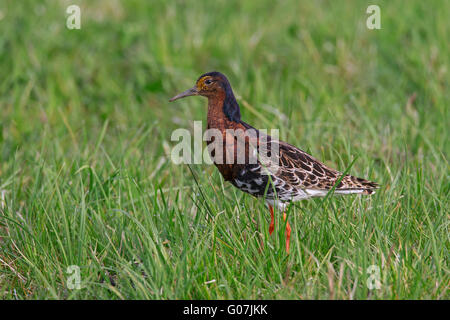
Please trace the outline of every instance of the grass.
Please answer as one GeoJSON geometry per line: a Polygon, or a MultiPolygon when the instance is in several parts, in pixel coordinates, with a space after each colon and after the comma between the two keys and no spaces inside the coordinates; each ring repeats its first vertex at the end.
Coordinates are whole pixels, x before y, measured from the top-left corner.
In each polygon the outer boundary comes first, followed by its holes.
{"type": "Polygon", "coordinates": [[[360,1],[356,2],[240,1],[5,1],[0,2],[0,299],[438,299],[448,299],[449,275],[449,90],[449,1],[360,1]],[[191,86],[200,74],[214,69],[228,75],[241,106],[243,119],[258,128],[280,128],[280,138],[304,149],[331,166],[344,170],[355,160],[350,173],[379,182],[383,187],[372,197],[351,196],[312,200],[291,206],[288,213],[293,230],[290,256],[285,254],[283,221],[278,213],[275,234],[268,236],[269,214],[263,203],[225,183],[214,166],[207,165],[174,165],[170,160],[171,132],[178,128],[192,129],[193,120],[206,120],[205,100],[193,97],[170,105],[167,98],[191,86]],[[75,2],[82,9],[82,30],[67,30],[65,8],[75,2]],[[381,9],[381,30],[368,30],[365,26],[367,5],[378,4],[381,9]],[[67,267],[75,264],[81,268],[81,290],[69,290],[67,267]],[[380,290],[369,290],[371,264],[380,269],[380,290]]]}

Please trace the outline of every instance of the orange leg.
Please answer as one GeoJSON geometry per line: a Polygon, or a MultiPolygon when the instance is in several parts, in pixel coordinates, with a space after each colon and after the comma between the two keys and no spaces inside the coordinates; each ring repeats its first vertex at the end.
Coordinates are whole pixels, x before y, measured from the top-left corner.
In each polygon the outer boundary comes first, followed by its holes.
{"type": "MultiPolygon", "coordinates": [[[[286,227],[286,252],[289,254],[290,243],[291,229],[289,222],[287,220],[286,227]]],[[[283,219],[286,220],[286,213],[283,213],[283,219]]]]}
{"type": "Polygon", "coordinates": [[[271,222],[269,228],[269,234],[271,235],[273,233],[275,221],[274,220],[274,211],[273,207],[269,205],[269,209],[271,214],[271,222]]]}

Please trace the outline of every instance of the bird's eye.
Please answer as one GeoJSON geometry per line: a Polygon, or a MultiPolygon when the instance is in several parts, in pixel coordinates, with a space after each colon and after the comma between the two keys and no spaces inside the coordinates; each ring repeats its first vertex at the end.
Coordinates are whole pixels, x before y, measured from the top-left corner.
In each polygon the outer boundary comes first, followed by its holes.
{"type": "Polygon", "coordinates": [[[204,83],[207,85],[210,85],[213,81],[209,79],[207,79],[207,81],[206,79],[204,83]]]}

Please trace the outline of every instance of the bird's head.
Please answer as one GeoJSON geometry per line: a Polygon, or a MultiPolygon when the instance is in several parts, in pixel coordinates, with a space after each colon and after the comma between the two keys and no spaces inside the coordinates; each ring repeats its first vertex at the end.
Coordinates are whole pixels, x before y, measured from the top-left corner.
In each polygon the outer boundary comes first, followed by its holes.
{"type": "Polygon", "coordinates": [[[201,75],[196,82],[195,86],[175,96],[169,100],[171,102],[184,97],[199,95],[207,97],[211,101],[218,102],[217,105],[223,106],[223,112],[227,118],[231,121],[239,122],[241,118],[240,109],[238,104],[235,98],[230,84],[227,78],[222,73],[214,71],[201,75]]]}
{"type": "Polygon", "coordinates": [[[198,95],[208,97],[208,98],[213,97],[222,93],[225,97],[226,92],[231,89],[228,79],[224,75],[219,72],[210,72],[204,74],[200,76],[193,87],[175,96],[169,100],[171,102],[185,97],[198,95]]]}

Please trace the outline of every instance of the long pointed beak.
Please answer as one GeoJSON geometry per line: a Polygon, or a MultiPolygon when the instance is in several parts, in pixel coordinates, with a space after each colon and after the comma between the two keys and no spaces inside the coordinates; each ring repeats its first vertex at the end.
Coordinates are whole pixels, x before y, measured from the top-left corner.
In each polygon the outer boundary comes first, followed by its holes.
{"type": "Polygon", "coordinates": [[[198,93],[196,87],[194,87],[192,88],[187,90],[173,97],[168,101],[171,102],[172,102],[178,99],[190,96],[198,95],[198,93]]]}

